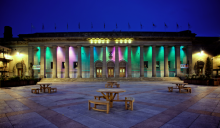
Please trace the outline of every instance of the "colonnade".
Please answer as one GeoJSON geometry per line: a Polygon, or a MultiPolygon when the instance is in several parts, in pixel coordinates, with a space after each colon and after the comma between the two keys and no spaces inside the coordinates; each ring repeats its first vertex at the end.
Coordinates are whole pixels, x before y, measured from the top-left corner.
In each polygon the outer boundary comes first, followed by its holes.
{"type": "MultiPolygon", "coordinates": [[[[40,76],[43,77],[45,76],[45,46],[40,46],[41,49],[40,54],[40,76]]],[[[180,67],[180,46],[176,44],[175,49],[175,60],[176,76],[179,76],[181,72],[180,67]]],[[[52,46],[53,50],[53,69],[52,76],[53,78],[57,78],[57,47],[58,46],[54,45],[52,46]]],[[[169,72],[168,65],[168,46],[164,44],[164,77],[168,77],[169,72]]],[[[70,78],[69,75],[69,45],[65,45],[65,65],[66,63],[65,70],[65,78],[70,78]]],[[[78,63],[77,78],[82,78],[82,68],[81,51],[81,47],[83,46],[77,46],[78,58],[78,63]]],[[[90,78],[94,78],[94,49],[93,51],[94,45],[90,46],[90,78]]],[[[152,45],[152,77],[156,77],[156,45],[152,45]]],[[[119,62],[118,45],[115,46],[115,77],[118,78],[119,76],[119,62]]],[[[144,77],[144,62],[143,53],[144,45],[140,45],[140,77],[144,77]]],[[[127,71],[127,75],[129,78],[132,77],[131,62],[131,45],[128,45],[128,54],[127,71]]],[[[103,78],[106,78],[106,67],[107,69],[106,60],[106,47],[108,46],[102,46],[103,50],[102,75],[103,78]]],[[[188,44],[187,49],[187,59],[189,66],[189,72],[191,75],[192,61],[192,46],[188,44]]],[[[29,64],[34,62],[33,55],[32,53],[28,58],[29,64]]],[[[30,45],[29,49],[29,53],[33,52],[34,47],[30,45]]]]}

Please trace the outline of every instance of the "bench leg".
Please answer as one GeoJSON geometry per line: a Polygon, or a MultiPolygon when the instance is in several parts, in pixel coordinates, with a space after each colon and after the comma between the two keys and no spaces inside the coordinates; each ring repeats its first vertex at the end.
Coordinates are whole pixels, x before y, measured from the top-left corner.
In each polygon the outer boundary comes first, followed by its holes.
{"type": "Polygon", "coordinates": [[[94,104],[94,108],[96,108],[96,104],[94,104]]]}
{"type": "Polygon", "coordinates": [[[128,107],[128,103],[127,102],[129,101],[125,101],[125,108],[127,111],[128,107]]]}
{"type": "Polygon", "coordinates": [[[181,93],[181,88],[179,88],[179,93],[181,93]]]}
{"type": "Polygon", "coordinates": [[[106,113],[108,114],[109,112],[109,104],[108,102],[107,107],[106,113]]]}
{"type": "Polygon", "coordinates": [[[88,109],[91,110],[90,102],[88,102],[88,109]]]}

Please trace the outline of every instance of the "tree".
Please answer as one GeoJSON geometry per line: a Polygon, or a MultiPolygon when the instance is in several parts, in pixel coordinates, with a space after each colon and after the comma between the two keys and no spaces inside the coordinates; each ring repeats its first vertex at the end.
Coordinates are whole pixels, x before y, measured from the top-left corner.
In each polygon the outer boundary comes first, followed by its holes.
{"type": "Polygon", "coordinates": [[[212,73],[212,67],[211,63],[212,65],[210,58],[208,56],[207,59],[205,69],[205,74],[207,78],[210,78],[212,73]]]}

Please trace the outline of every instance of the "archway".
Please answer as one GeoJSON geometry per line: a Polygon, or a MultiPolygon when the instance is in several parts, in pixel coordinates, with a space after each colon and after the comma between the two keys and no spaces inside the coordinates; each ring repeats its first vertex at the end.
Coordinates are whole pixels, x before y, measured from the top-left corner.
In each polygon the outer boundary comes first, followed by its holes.
{"type": "Polygon", "coordinates": [[[112,61],[108,61],[107,64],[107,71],[109,79],[110,77],[114,77],[114,71],[115,63],[112,61]]]}
{"type": "Polygon", "coordinates": [[[125,60],[121,60],[119,63],[119,77],[126,77],[126,68],[127,70],[126,66],[127,62],[125,60]]]}
{"type": "Polygon", "coordinates": [[[25,77],[26,69],[27,71],[25,63],[21,62],[18,63],[17,62],[13,68],[13,74],[14,76],[25,77]]]}
{"type": "Polygon", "coordinates": [[[103,65],[101,60],[97,60],[95,63],[95,76],[98,78],[102,77],[102,65],[103,65]]]}

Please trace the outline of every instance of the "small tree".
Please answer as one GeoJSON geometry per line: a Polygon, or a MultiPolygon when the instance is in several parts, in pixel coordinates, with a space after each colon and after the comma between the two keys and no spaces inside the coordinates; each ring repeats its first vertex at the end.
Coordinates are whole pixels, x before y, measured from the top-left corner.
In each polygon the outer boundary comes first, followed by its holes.
{"type": "Polygon", "coordinates": [[[212,65],[210,58],[208,56],[207,59],[205,69],[205,74],[207,78],[211,78],[210,77],[212,73],[212,67],[211,63],[212,65]]]}

